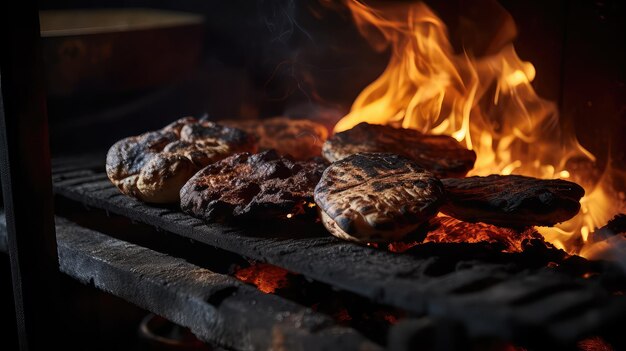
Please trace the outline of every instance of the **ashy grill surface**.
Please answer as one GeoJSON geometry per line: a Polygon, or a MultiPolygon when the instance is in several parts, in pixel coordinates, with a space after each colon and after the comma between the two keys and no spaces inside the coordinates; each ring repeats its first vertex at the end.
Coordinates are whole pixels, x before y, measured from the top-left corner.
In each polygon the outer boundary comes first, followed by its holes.
{"type": "MultiPolygon", "coordinates": [[[[64,218],[55,217],[60,269],[65,274],[85,284],[91,285],[191,329],[197,337],[212,344],[240,350],[284,349],[315,350],[319,348],[333,348],[339,345],[346,350],[380,350],[379,346],[368,340],[353,329],[337,325],[330,317],[276,296],[264,294],[253,287],[243,284],[235,278],[208,270],[175,257],[111,237],[93,230],[82,227],[64,218]]],[[[0,243],[6,238],[4,214],[0,212],[0,243]]],[[[7,251],[0,245],[0,252],[7,251]]]]}
{"type": "Polygon", "coordinates": [[[533,347],[548,347],[552,345],[573,345],[582,338],[592,335],[601,335],[611,340],[619,340],[619,326],[626,320],[626,298],[607,288],[606,281],[623,285],[624,277],[615,271],[610,264],[589,262],[540,245],[531,245],[522,253],[506,254],[482,244],[423,244],[405,253],[395,253],[342,241],[330,236],[319,223],[305,223],[290,221],[276,225],[233,226],[202,222],[172,207],[166,208],[147,205],[121,194],[108,180],[102,168],[104,161],[98,158],[56,160],[53,164],[54,193],[61,198],[114,213],[159,229],[252,259],[276,265],[309,278],[364,297],[374,302],[405,310],[412,316],[425,316],[448,319],[460,323],[471,337],[496,337],[533,347]],[[594,278],[584,279],[581,274],[595,270],[594,278]]]}

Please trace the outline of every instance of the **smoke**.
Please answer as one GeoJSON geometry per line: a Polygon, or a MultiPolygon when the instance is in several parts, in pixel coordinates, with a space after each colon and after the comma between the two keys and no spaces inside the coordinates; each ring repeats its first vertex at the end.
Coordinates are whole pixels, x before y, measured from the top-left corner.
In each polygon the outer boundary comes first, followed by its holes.
{"type": "Polygon", "coordinates": [[[260,20],[267,31],[269,36],[268,44],[263,47],[264,59],[262,63],[270,73],[265,79],[263,87],[268,94],[269,101],[282,101],[288,99],[296,91],[300,91],[308,101],[310,97],[304,77],[301,73],[300,57],[302,48],[307,42],[313,43],[312,35],[299,24],[296,18],[298,9],[295,0],[257,0],[257,6],[260,20]]]}
{"type": "Polygon", "coordinates": [[[250,45],[247,49],[247,69],[255,94],[253,103],[259,105],[258,116],[285,113],[295,107],[300,111],[303,104],[314,104],[347,109],[358,92],[376,77],[386,62],[386,53],[376,53],[358,32],[344,4],[338,1],[331,7],[323,0],[258,0],[252,3],[255,9],[253,20],[250,13],[247,29],[255,32],[248,34],[250,45]]]}
{"type": "Polygon", "coordinates": [[[278,42],[287,45],[290,39],[296,31],[298,31],[305,35],[308,39],[312,41],[312,37],[296,20],[296,5],[294,0],[258,0],[257,6],[261,15],[260,17],[272,37],[271,42],[278,42]]]}

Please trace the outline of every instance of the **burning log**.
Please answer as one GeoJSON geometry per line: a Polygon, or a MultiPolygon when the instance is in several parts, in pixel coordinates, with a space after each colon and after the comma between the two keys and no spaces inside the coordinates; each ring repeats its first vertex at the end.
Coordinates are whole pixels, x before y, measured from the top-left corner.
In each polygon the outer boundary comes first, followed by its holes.
{"type": "Polygon", "coordinates": [[[323,225],[336,237],[357,242],[398,241],[403,239],[436,215],[443,200],[443,187],[440,181],[429,172],[425,171],[416,163],[406,158],[394,154],[360,153],[345,158],[332,164],[324,173],[315,190],[315,200],[320,209],[323,225]]]}
{"type": "Polygon", "coordinates": [[[452,217],[468,222],[481,222],[508,227],[537,225],[542,226],[551,226],[569,219],[576,215],[580,208],[580,200],[584,194],[584,189],[575,183],[558,179],[547,180],[515,175],[492,175],[484,177],[471,177],[460,179],[442,179],[448,200],[441,209],[442,212],[452,217]]]}
{"type": "Polygon", "coordinates": [[[238,152],[248,151],[252,152],[257,149],[252,136],[239,129],[222,126],[212,122],[189,117],[180,119],[157,131],[153,131],[120,140],[111,147],[107,154],[106,169],[109,179],[125,194],[149,203],[178,203],[180,187],[202,167],[238,152]]]}
{"type": "Polygon", "coordinates": [[[626,214],[618,214],[611,219],[606,225],[598,229],[590,235],[589,240],[593,242],[596,242],[608,239],[619,234],[626,234],[626,214]]]}
{"type": "Polygon", "coordinates": [[[626,271],[626,214],[618,214],[604,226],[598,229],[589,235],[586,245],[582,248],[580,253],[586,257],[592,259],[607,259],[619,263],[626,271]]]}
{"type": "Polygon", "coordinates": [[[355,153],[391,153],[403,156],[413,161],[423,168],[440,177],[462,177],[473,167],[476,159],[476,153],[465,148],[453,138],[445,135],[428,135],[412,129],[400,129],[389,126],[361,123],[353,128],[336,134],[323,145],[322,151],[325,158],[331,162],[337,161],[355,153]]]}
{"type": "Polygon", "coordinates": [[[273,118],[260,120],[230,120],[220,121],[225,125],[235,127],[244,130],[258,138],[259,148],[263,150],[275,149],[280,155],[289,155],[297,160],[307,160],[311,158],[321,156],[322,145],[326,140],[328,136],[328,129],[324,126],[318,123],[308,120],[299,119],[299,120],[282,117],[277,117],[273,118]]]}
{"type": "Polygon", "coordinates": [[[275,151],[271,150],[256,154],[240,153],[208,166],[192,177],[180,190],[181,208],[192,215],[208,221],[222,221],[234,218],[262,219],[291,218],[295,211],[302,212],[313,207],[307,205],[313,203],[313,191],[325,167],[323,161],[309,161],[295,162],[287,158],[279,156],[275,151]]]}

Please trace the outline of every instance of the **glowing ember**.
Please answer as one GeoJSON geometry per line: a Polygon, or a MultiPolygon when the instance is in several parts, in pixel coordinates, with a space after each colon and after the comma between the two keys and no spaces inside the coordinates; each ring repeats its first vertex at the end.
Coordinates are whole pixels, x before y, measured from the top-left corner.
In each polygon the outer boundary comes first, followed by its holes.
{"type": "MultiPolygon", "coordinates": [[[[502,39],[515,37],[515,28],[509,16],[503,16],[502,27],[494,37],[489,54],[478,58],[454,52],[444,23],[423,3],[378,2],[376,9],[356,0],[344,0],[361,32],[378,49],[390,48],[391,56],[389,64],[381,76],[362,91],[353,104],[351,112],[336,124],[335,132],[346,130],[362,122],[417,129],[426,133],[450,135],[477,153],[476,165],[469,175],[508,174],[519,174],[543,178],[568,178],[580,183],[586,190],[580,213],[574,218],[553,228],[538,228],[539,232],[554,245],[571,253],[585,254],[593,243],[587,242],[589,233],[609,220],[623,205],[623,196],[612,190],[611,179],[616,175],[609,167],[601,177],[593,177],[593,167],[582,173],[580,164],[592,164],[596,158],[581,146],[573,133],[568,133],[560,126],[558,109],[554,103],[543,99],[536,94],[531,84],[536,74],[534,66],[518,57],[513,45],[502,39]]],[[[501,237],[493,227],[476,225],[484,234],[476,234],[475,240],[483,240],[482,236],[501,237]]],[[[507,242],[510,248],[520,248],[515,242],[507,242]]],[[[436,240],[436,233],[426,240],[436,240]]]]}
{"type": "MultiPolygon", "coordinates": [[[[510,228],[505,228],[483,223],[470,223],[461,221],[442,214],[439,214],[436,218],[432,220],[429,226],[428,233],[422,243],[488,243],[497,245],[502,248],[502,252],[514,253],[523,251],[523,244],[524,240],[536,239],[543,240],[543,238],[537,231],[532,228],[518,230],[510,228]]],[[[420,244],[420,242],[414,241],[412,242],[395,242],[387,244],[387,249],[392,252],[404,252],[411,248],[420,244]]],[[[366,245],[377,247],[370,242],[366,245]]]]}
{"type": "Polygon", "coordinates": [[[244,282],[254,285],[261,291],[265,293],[273,293],[278,289],[285,288],[288,284],[288,271],[276,266],[262,263],[255,263],[248,267],[242,268],[235,272],[235,277],[244,282]]]}
{"type": "Polygon", "coordinates": [[[395,252],[400,253],[405,251],[419,244],[420,243],[413,241],[415,242],[396,242],[388,244],[387,249],[392,252],[395,252]]]}
{"type": "Polygon", "coordinates": [[[305,201],[302,202],[297,204],[294,208],[291,213],[287,214],[286,217],[288,219],[294,218],[296,216],[301,215],[306,213],[307,209],[312,209],[316,207],[316,204],[311,202],[305,201]]]}
{"type": "MultiPolygon", "coordinates": [[[[481,243],[488,243],[497,245],[502,248],[502,252],[506,252],[510,253],[521,252],[524,250],[523,244],[525,240],[538,239],[543,241],[543,237],[533,228],[520,229],[504,228],[489,224],[483,223],[472,223],[464,222],[440,213],[435,219],[431,220],[426,237],[422,242],[415,241],[403,242],[395,242],[387,244],[387,250],[394,252],[404,252],[409,249],[422,243],[468,243],[472,244],[481,243]]],[[[369,243],[366,245],[378,248],[380,246],[375,243],[369,243]]]]}
{"type": "Polygon", "coordinates": [[[424,242],[447,243],[477,243],[484,242],[501,245],[504,252],[523,252],[522,242],[526,239],[542,239],[541,235],[532,229],[528,229],[521,231],[513,229],[499,227],[483,223],[469,223],[460,221],[444,215],[440,215],[436,219],[437,224],[435,228],[429,232],[424,242]]]}
{"type": "Polygon", "coordinates": [[[577,346],[579,350],[584,351],[612,351],[615,349],[600,337],[592,337],[579,342],[577,346]]]}
{"type": "Polygon", "coordinates": [[[348,322],[352,320],[352,316],[349,313],[347,309],[343,308],[333,314],[333,317],[336,321],[341,322],[348,322]]]}
{"type": "Polygon", "coordinates": [[[401,318],[397,315],[390,313],[383,313],[381,318],[391,325],[393,325],[397,323],[400,319],[401,318]]]}

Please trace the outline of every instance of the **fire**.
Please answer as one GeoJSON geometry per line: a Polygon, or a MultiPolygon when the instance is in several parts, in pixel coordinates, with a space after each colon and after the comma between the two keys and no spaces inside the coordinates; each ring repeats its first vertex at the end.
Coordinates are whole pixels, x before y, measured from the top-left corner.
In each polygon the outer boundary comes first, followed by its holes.
{"type": "Polygon", "coordinates": [[[619,208],[619,200],[610,186],[611,172],[609,168],[598,181],[589,181],[590,175],[573,173],[572,166],[595,163],[595,157],[579,144],[574,134],[561,126],[557,105],[537,95],[532,85],[536,72],[533,65],[520,59],[511,43],[504,43],[503,37],[514,37],[515,27],[510,20],[504,24],[493,41],[489,53],[480,57],[454,51],[449,39],[446,26],[428,6],[419,2],[376,2],[376,7],[366,5],[358,0],[344,0],[359,29],[372,43],[376,49],[390,48],[391,58],[384,72],[359,94],[348,114],[335,125],[335,132],[349,129],[361,122],[392,125],[396,127],[417,129],[425,133],[450,135],[477,153],[477,161],[470,175],[519,174],[543,178],[567,178],[578,182],[585,187],[586,195],[582,200],[582,211],[574,218],[553,228],[538,228],[541,234],[556,246],[572,253],[584,254],[589,233],[609,220],[619,208]]]}
{"type": "Polygon", "coordinates": [[[499,227],[483,223],[466,223],[444,215],[440,215],[434,221],[437,225],[434,230],[430,231],[423,242],[450,243],[478,243],[485,242],[500,245],[504,252],[514,253],[523,251],[523,244],[524,240],[537,239],[542,237],[531,229],[520,231],[512,229],[499,227]]]}
{"type": "MultiPolygon", "coordinates": [[[[431,221],[427,234],[423,241],[399,242],[389,243],[386,248],[392,252],[404,252],[421,243],[487,243],[499,246],[503,252],[510,253],[518,253],[524,250],[524,240],[540,239],[541,235],[531,228],[520,230],[499,227],[483,223],[469,223],[457,220],[446,215],[440,214],[431,221]]],[[[368,246],[373,246],[369,242],[368,246]]]]}
{"type": "Polygon", "coordinates": [[[316,204],[313,202],[303,201],[300,203],[296,204],[296,205],[291,212],[286,215],[286,218],[289,219],[293,218],[299,215],[305,214],[307,211],[312,209],[316,207],[316,204]]]}
{"type": "Polygon", "coordinates": [[[273,293],[278,289],[284,288],[288,286],[288,271],[276,266],[262,263],[253,263],[251,266],[239,269],[234,274],[236,278],[242,281],[253,285],[263,292],[269,294],[273,293]]]}

